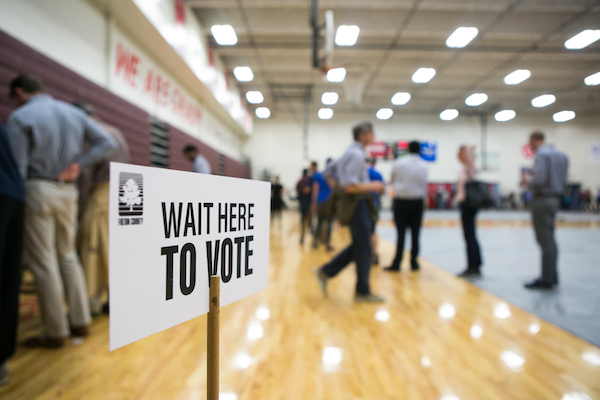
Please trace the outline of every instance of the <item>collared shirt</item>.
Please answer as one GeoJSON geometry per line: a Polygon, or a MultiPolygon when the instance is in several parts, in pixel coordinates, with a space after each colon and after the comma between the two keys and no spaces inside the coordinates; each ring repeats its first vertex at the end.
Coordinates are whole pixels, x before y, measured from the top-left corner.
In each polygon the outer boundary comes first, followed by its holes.
{"type": "Polygon", "coordinates": [[[546,196],[561,195],[563,191],[567,181],[568,163],[568,159],[565,154],[556,149],[552,145],[546,144],[539,147],[536,151],[532,173],[532,177],[529,184],[534,196],[546,196]]]}
{"type": "Polygon", "coordinates": [[[210,165],[204,156],[198,154],[194,161],[193,168],[193,172],[199,173],[210,174],[211,174],[211,169],[210,165]]]}
{"type": "Polygon", "coordinates": [[[395,198],[404,199],[421,199],[425,197],[427,193],[427,183],[428,169],[424,160],[417,154],[409,154],[393,162],[392,173],[391,179],[395,194],[395,198]]]}
{"type": "Polygon", "coordinates": [[[341,186],[344,187],[361,183],[367,183],[369,182],[365,159],[366,159],[365,148],[356,140],[342,156],[328,167],[324,173],[327,176],[335,176],[337,173],[337,178],[341,186]]]}
{"type": "Polygon", "coordinates": [[[9,116],[6,129],[11,147],[21,176],[25,179],[56,179],[59,173],[74,162],[83,167],[99,162],[115,145],[98,123],[93,121],[81,110],[67,103],[56,100],[48,94],[42,94],[33,97],[24,105],[15,111],[9,116]],[[90,143],[90,149],[86,152],[82,151],[84,142],[90,143]]]}

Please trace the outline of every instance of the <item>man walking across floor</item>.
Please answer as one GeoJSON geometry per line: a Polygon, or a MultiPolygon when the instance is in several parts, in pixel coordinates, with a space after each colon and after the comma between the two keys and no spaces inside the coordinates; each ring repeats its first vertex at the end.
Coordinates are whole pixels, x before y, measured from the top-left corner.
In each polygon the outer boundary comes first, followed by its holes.
{"type": "Polygon", "coordinates": [[[417,271],[420,267],[417,259],[419,252],[419,237],[422,220],[424,201],[427,191],[427,181],[428,169],[425,162],[420,156],[420,142],[413,141],[409,143],[409,154],[395,161],[392,170],[391,183],[393,187],[394,199],[393,206],[395,223],[397,231],[397,244],[395,257],[391,265],[383,270],[391,272],[399,272],[403,258],[405,234],[407,227],[411,229],[412,246],[411,253],[411,271],[417,271]]]}
{"type": "Polygon", "coordinates": [[[24,246],[24,259],[35,277],[44,334],[28,339],[25,344],[31,347],[59,348],[63,346],[66,338],[70,336],[86,336],[91,318],[84,275],[75,248],[78,190],[75,182],[82,167],[96,163],[115,147],[102,128],[79,109],[69,104],[54,99],[51,95],[44,93],[41,81],[30,75],[20,75],[10,82],[10,96],[22,106],[9,116],[6,129],[15,160],[26,187],[26,212],[24,246]],[[63,294],[65,294],[69,310],[68,321],[63,310],[63,294]],[[83,152],[84,141],[90,144],[89,151],[83,152]]]}
{"type": "MultiPolygon", "coordinates": [[[[384,193],[384,183],[376,181],[370,182],[367,175],[365,147],[374,141],[373,124],[366,122],[353,127],[354,142],[350,147],[335,164],[340,186],[343,192],[337,205],[338,211],[337,216],[343,224],[350,224],[352,243],[331,261],[320,268],[314,269],[319,284],[325,296],[327,296],[327,281],[335,276],[354,260],[356,264],[357,281],[354,298],[356,302],[384,302],[383,298],[372,293],[370,289],[369,278],[371,266],[372,248],[370,239],[375,209],[370,192],[384,193]]],[[[331,169],[327,168],[326,172],[331,173],[331,169]]]]}
{"type": "Polygon", "coordinates": [[[565,154],[545,142],[545,135],[541,132],[533,132],[530,137],[530,145],[535,152],[534,164],[531,176],[528,182],[533,195],[532,208],[532,218],[536,239],[542,250],[542,273],[540,277],[526,284],[525,287],[531,289],[553,289],[558,283],[557,263],[558,249],[554,235],[555,221],[556,214],[561,202],[561,197],[567,181],[568,167],[568,159],[565,154]]]}

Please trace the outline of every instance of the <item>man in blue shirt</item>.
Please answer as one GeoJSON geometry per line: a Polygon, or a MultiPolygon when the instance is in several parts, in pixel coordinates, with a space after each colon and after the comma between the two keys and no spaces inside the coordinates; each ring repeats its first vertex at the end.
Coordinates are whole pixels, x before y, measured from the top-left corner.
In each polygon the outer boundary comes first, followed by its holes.
{"type": "MultiPolygon", "coordinates": [[[[373,197],[377,211],[377,218],[373,225],[373,232],[371,236],[372,245],[373,251],[372,262],[375,266],[379,264],[378,249],[378,239],[376,231],[376,225],[378,221],[379,217],[379,212],[381,208],[381,203],[380,194],[376,192],[372,192],[373,197]]],[[[371,182],[376,181],[381,182],[385,184],[384,180],[380,172],[375,169],[376,159],[372,157],[369,161],[369,167],[368,169],[369,179],[371,182]]]]}
{"type": "Polygon", "coordinates": [[[79,175],[81,168],[95,164],[116,147],[114,142],[97,122],[93,121],[81,110],[67,103],[56,100],[49,94],[44,93],[41,82],[33,76],[22,74],[10,82],[10,97],[21,106],[9,116],[6,128],[10,145],[21,176],[25,181],[27,207],[25,224],[24,255],[27,264],[35,277],[44,331],[40,336],[27,339],[25,344],[30,347],[58,348],[63,346],[68,336],[86,336],[91,319],[84,274],[75,247],[78,190],[75,182],[79,175]],[[63,293],[66,297],[69,310],[69,319],[63,309],[63,293]],[[89,144],[89,148],[84,150],[85,144],[89,144]]]}
{"type": "Polygon", "coordinates": [[[0,123],[0,386],[8,384],[10,379],[6,362],[14,353],[16,341],[19,303],[18,298],[21,279],[21,262],[25,208],[25,188],[9,146],[7,137],[2,125],[0,123]]]}
{"type": "MultiPolygon", "coordinates": [[[[324,173],[316,172],[313,177],[313,188],[312,195],[311,212],[317,215],[317,226],[314,233],[313,242],[313,248],[317,248],[319,240],[321,240],[323,227],[326,224],[325,238],[323,240],[327,250],[330,251],[334,249],[330,246],[331,229],[333,217],[331,213],[330,199],[332,191],[329,184],[323,175],[324,173]]],[[[327,166],[331,163],[332,159],[327,159],[327,166]]]]}
{"type": "MultiPolygon", "coordinates": [[[[369,278],[371,264],[372,250],[370,238],[373,222],[370,215],[367,196],[372,192],[383,193],[385,187],[382,182],[369,182],[368,177],[366,163],[365,147],[374,142],[373,124],[366,122],[353,127],[354,142],[342,157],[335,162],[335,168],[339,178],[339,183],[345,195],[354,196],[358,200],[355,205],[350,222],[350,227],[352,243],[331,261],[320,268],[314,269],[319,284],[325,296],[327,296],[327,281],[335,276],[354,260],[356,264],[357,280],[354,301],[359,302],[384,302],[383,298],[372,293],[370,289],[369,278]]],[[[329,174],[331,169],[327,168],[329,174]]]]}

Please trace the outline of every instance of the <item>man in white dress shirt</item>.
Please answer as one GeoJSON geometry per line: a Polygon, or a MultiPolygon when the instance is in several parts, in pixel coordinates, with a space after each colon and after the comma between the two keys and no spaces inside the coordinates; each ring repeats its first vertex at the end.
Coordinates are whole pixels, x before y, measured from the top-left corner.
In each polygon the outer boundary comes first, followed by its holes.
{"type": "Polygon", "coordinates": [[[391,182],[394,200],[393,205],[395,222],[397,230],[397,247],[395,257],[391,265],[383,270],[399,273],[404,249],[404,238],[407,227],[411,228],[412,245],[411,254],[411,270],[416,271],[420,269],[417,259],[419,252],[419,234],[421,226],[425,198],[427,193],[427,181],[428,169],[424,160],[420,156],[420,143],[412,140],[409,144],[409,154],[395,161],[392,170],[391,182]]]}

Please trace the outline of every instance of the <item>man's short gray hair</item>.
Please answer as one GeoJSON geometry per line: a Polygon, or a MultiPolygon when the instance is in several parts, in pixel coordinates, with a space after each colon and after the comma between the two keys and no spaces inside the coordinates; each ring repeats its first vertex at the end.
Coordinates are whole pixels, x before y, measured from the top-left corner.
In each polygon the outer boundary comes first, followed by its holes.
{"type": "Polygon", "coordinates": [[[353,136],[355,141],[358,141],[361,134],[368,133],[373,131],[373,127],[372,123],[368,122],[362,122],[354,127],[353,130],[353,136]]]}

